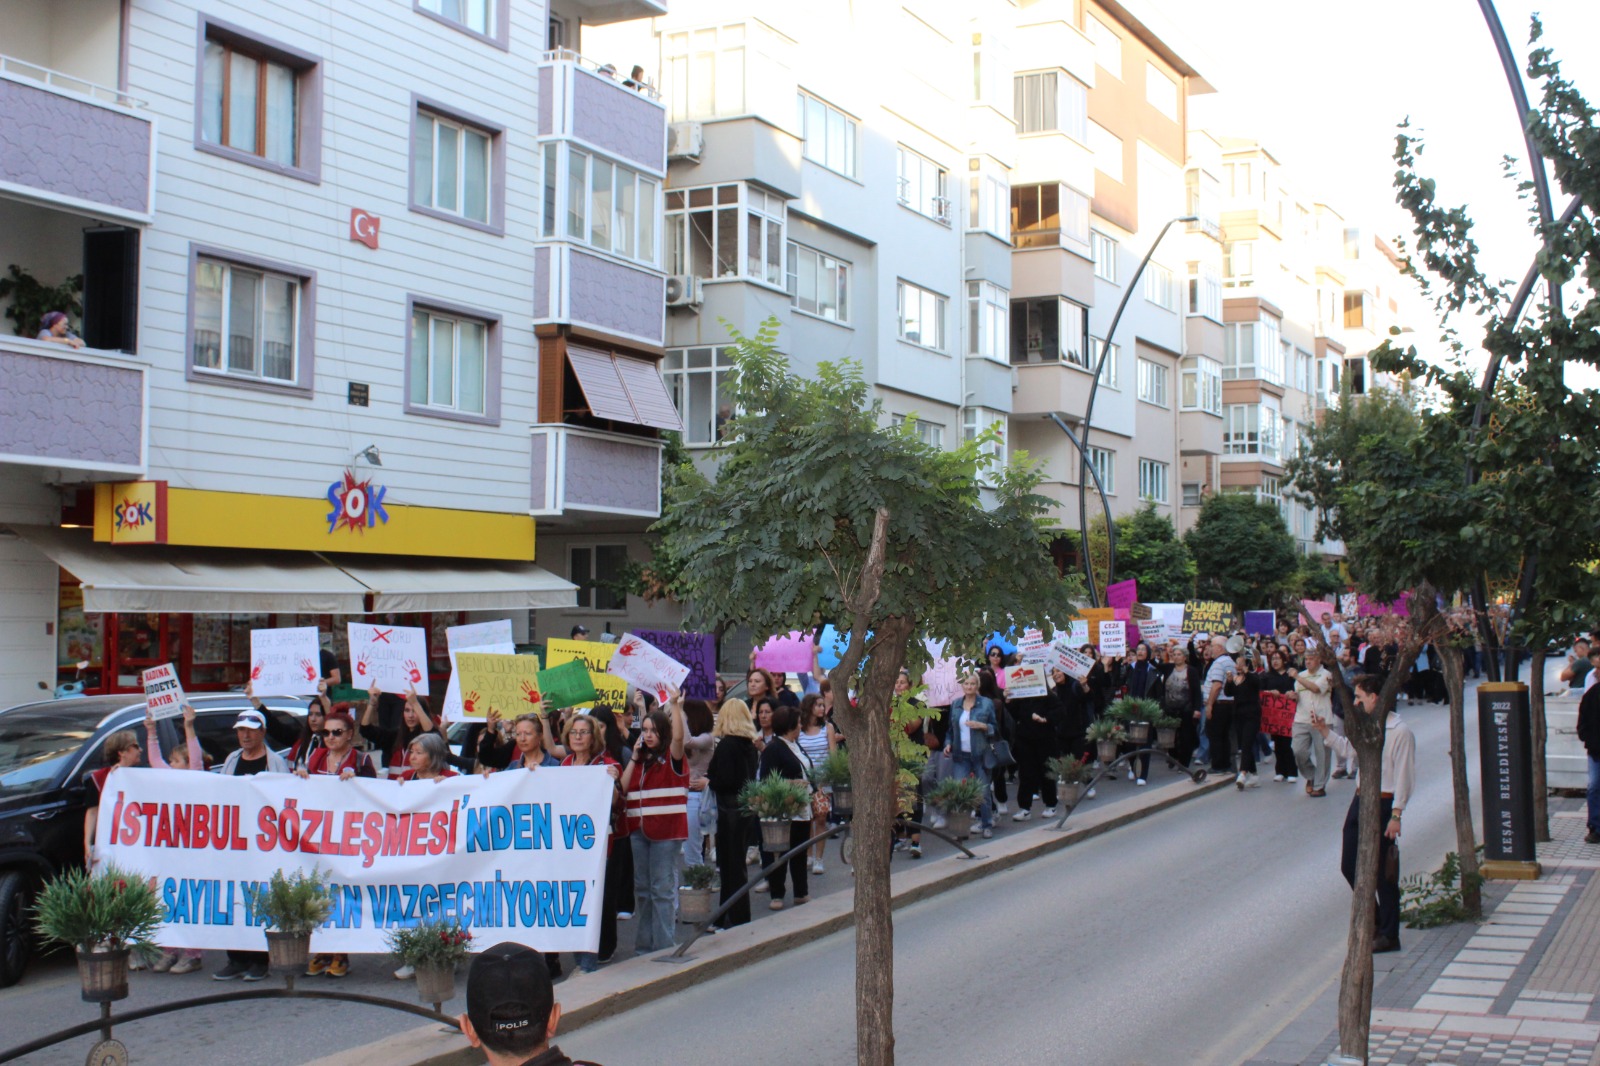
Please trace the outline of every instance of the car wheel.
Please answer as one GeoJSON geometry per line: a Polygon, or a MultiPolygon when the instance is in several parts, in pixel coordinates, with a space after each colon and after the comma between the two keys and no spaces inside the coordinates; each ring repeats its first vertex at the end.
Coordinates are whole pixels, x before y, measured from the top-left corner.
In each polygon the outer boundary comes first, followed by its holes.
{"type": "Polygon", "coordinates": [[[30,919],[33,897],[31,877],[21,869],[0,873],[0,988],[8,987],[19,981],[33,953],[35,936],[30,919]]]}

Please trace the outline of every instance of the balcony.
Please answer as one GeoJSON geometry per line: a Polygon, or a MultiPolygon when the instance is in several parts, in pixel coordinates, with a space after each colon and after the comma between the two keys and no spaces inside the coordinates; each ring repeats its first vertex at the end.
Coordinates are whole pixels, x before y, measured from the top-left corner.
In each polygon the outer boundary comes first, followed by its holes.
{"type": "Polygon", "coordinates": [[[546,51],[537,69],[540,139],[565,138],[579,141],[608,156],[660,177],[666,173],[666,111],[655,89],[646,86],[635,88],[624,84],[620,73],[614,76],[601,72],[605,67],[568,49],[546,51]]]}
{"type": "MultiPolygon", "coordinates": [[[[1087,369],[1071,363],[1055,361],[1014,365],[1017,385],[1012,398],[1012,413],[1014,417],[1046,416],[1051,413],[1074,413],[1074,417],[1080,417],[1086,406],[1093,376],[1087,369]]],[[[1100,415],[1097,410],[1096,416],[1098,429],[1100,415]]]]}
{"type": "Polygon", "coordinates": [[[1062,183],[1080,190],[1095,188],[1093,156],[1088,147],[1060,131],[1037,132],[1016,136],[1015,159],[1011,180],[1013,187],[1038,184],[1062,183]]]}
{"type": "Polygon", "coordinates": [[[551,8],[555,14],[576,16],[586,25],[592,26],[666,15],[668,10],[667,0],[562,0],[551,8]]]}
{"type": "Polygon", "coordinates": [[[122,354],[16,337],[0,337],[0,377],[7,385],[0,393],[0,463],[53,468],[90,475],[141,475],[145,472],[148,404],[145,366],[122,354]]]}
{"type": "Polygon", "coordinates": [[[608,516],[658,518],[661,511],[661,453],[663,445],[660,440],[558,424],[542,424],[531,427],[530,514],[544,518],[608,516]]]}
{"type": "Polygon", "coordinates": [[[659,348],[664,343],[665,317],[665,277],[655,269],[585,250],[583,246],[570,244],[548,244],[535,247],[533,316],[536,323],[562,323],[588,327],[608,335],[659,348]]]}
{"type": "Polygon", "coordinates": [[[0,195],[56,207],[99,218],[148,224],[153,218],[153,187],[155,164],[154,118],[145,113],[142,103],[116,90],[23,59],[0,55],[0,195]]]}
{"type": "Polygon", "coordinates": [[[1018,71],[1062,69],[1090,88],[1094,88],[1096,75],[1093,44],[1083,32],[1064,19],[1050,19],[1028,23],[1025,15],[1010,37],[1013,68],[1018,71]]]}

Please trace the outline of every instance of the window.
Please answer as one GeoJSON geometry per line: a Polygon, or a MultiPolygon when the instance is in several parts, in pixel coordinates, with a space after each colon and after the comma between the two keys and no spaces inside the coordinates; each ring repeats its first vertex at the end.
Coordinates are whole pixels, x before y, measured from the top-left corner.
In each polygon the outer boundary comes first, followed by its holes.
{"type": "Polygon", "coordinates": [[[1348,260],[1360,259],[1361,244],[1359,228],[1344,228],[1342,237],[1343,257],[1348,260]]]}
{"type": "Polygon", "coordinates": [[[734,414],[731,382],[734,365],[726,347],[696,347],[666,350],[662,363],[662,378],[672,396],[683,425],[684,444],[694,446],[710,446],[721,440],[724,425],[734,414]]]}
{"type": "Polygon", "coordinates": [[[1089,224],[1089,198],[1068,186],[1059,184],[1011,186],[1012,242],[1019,248],[1067,246],[1088,254],[1091,235],[1089,224]]]}
{"type": "Polygon", "coordinates": [[[1116,262],[1117,241],[1096,230],[1091,230],[1090,237],[1091,256],[1094,264],[1094,273],[1096,277],[1115,284],[1117,275],[1116,262]]]}
{"type": "Polygon", "coordinates": [[[1008,424],[1006,414],[997,411],[980,407],[968,407],[963,410],[962,431],[964,443],[976,440],[984,433],[992,429],[998,438],[980,446],[980,453],[989,457],[990,461],[979,474],[979,481],[990,484],[995,473],[1004,468],[1007,460],[1007,449],[1006,440],[1008,424]]]}
{"type": "Polygon", "coordinates": [[[898,307],[899,335],[902,340],[942,352],[945,346],[945,324],[946,298],[937,294],[901,280],[898,284],[898,307]]]}
{"type": "Polygon", "coordinates": [[[1365,294],[1361,292],[1345,292],[1343,300],[1343,324],[1345,328],[1364,328],[1366,324],[1365,305],[1365,294]]]}
{"type": "Polygon", "coordinates": [[[969,229],[988,232],[1003,240],[1010,241],[1010,186],[1005,171],[974,158],[969,161],[969,213],[967,224],[969,229]]]}
{"type": "MultiPolygon", "coordinates": [[[[1366,389],[1366,359],[1359,356],[1346,359],[1344,377],[1349,393],[1356,396],[1365,395],[1366,389]]],[[[1336,380],[1335,388],[1339,388],[1336,380]]]]}
{"type": "Polygon", "coordinates": [[[1248,161],[1224,164],[1224,185],[1229,196],[1235,198],[1247,197],[1251,195],[1252,182],[1252,164],[1248,161]]]}
{"type": "Polygon", "coordinates": [[[1254,284],[1253,241],[1224,242],[1223,249],[1223,262],[1224,288],[1244,288],[1254,284]]]}
{"type": "Polygon", "coordinates": [[[1115,495],[1115,453],[1109,450],[1091,446],[1085,448],[1090,466],[1098,479],[1100,491],[1107,496],[1115,495]]]}
{"type": "Polygon", "coordinates": [[[1014,113],[1020,134],[1061,131],[1080,143],[1088,143],[1087,114],[1087,88],[1071,76],[1058,72],[1048,72],[1017,74],[1014,80],[1014,113]]]}
{"type": "Polygon", "coordinates": [[[991,282],[968,282],[969,334],[969,354],[1003,362],[1007,362],[1007,348],[1009,340],[1009,293],[991,282]]]}
{"type": "Polygon", "coordinates": [[[1192,355],[1183,357],[1180,361],[1181,375],[1181,387],[1180,406],[1182,410],[1205,411],[1214,414],[1222,414],[1222,367],[1217,361],[1201,356],[1192,355]]]}
{"type": "Polygon", "coordinates": [[[1224,456],[1256,457],[1276,463],[1278,458],[1279,411],[1269,403],[1255,404],[1229,404],[1225,409],[1224,438],[1224,456]]]}
{"type": "Polygon", "coordinates": [[[1058,297],[1012,300],[1010,361],[1014,364],[1050,362],[1066,362],[1087,369],[1090,365],[1087,347],[1088,308],[1058,297]]]}
{"type": "Polygon", "coordinates": [[[665,216],[668,239],[668,274],[693,275],[712,280],[745,277],[777,287],[785,286],[784,239],[786,210],[783,198],[744,183],[667,191],[665,216]]]}
{"type": "Polygon", "coordinates": [[[577,586],[577,609],[590,611],[621,612],[627,608],[627,597],[623,589],[626,579],[628,558],[626,545],[618,544],[600,544],[588,546],[569,546],[569,580],[577,586]]]}
{"type": "Polygon", "coordinates": [[[1187,310],[1189,314],[1208,318],[1215,322],[1222,323],[1222,283],[1215,270],[1208,266],[1202,267],[1196,263],[1190,263],[1188,270],[1187,310]]]}
{"type": "Polygon", "coordinates": [[[898,199],[901,204],[937,221],[950,225],[951,203],[947,194],[947,170],[936,163],[902,146],[899,150],[898,199]]]}
{"type": "Polygon", "coordinates": [[[1182,486],[1182,507],[1198,507],[1203,505],[1203,484],[1198,482],[1184,482],[1182,486]]]}
{"type": "Polygon", "coordinates": [[[806,158],[844,175],[854,177],[856,173],[856,143],[857,125],[854,119],[816,97],[797,91],[797,125],[803,140],[803,153],[806,158]]]}
{"type": "Polygon", "coordinates": [[[1168,407],[1168,367],[1160,363],[1142,358],[1137,359],[1138,398],[1142,401],[1164,408],[1168,407]]]}
{"type": "Polygon", "coordinates": [[[1185,176],[1185,190],[1186,214],[1195,216],[1198,221],[1189,224],[1191,233],[1197,229],[1217,238],[1221,235],[1216,179],[1198,169],[1190,169],[1185,176]]]}
{"type": "Polygon", "coordinates": [[[943,445],[942,441],[943,425],[903,415],[896,414],[892,416],[892,424],[896,427],[900,427],[910,422],[913,434],[918,441],[935,449],[942,449],[943,445]]]}
{"type": "Polygon", "coordinates": [[[422,105],[414,108],[411,201],[413,210],[499,232],[503,229],[503,161],[498,158],[498,130],[458,117],[454,117],[422,105]]]}
{"type": "Polygon", "coordinates": [[[1177,84],[1169,75],[1153,64],[1147,62],[1145,92],[1148,103],[1165,116],[1176,121],[1178,116],[1179,93],[1177,84]]]}
{"type": "Polygon", "coordinates": [[[1298,455],[1299,441],[1298,425],[1292,418],[1284,417],[1281,423],[1280,437],[1282,458],[1286,462],[1298,455]]]}
{"type": "Polygon", "coordinates": [[[805,313],[817,315],[830,321],[845,323],[849,322],[850,265],[830,255],[790,242],[788,246],[789,289],[792,306],[805,313]]]}
{"type": "Polygon", "coordinates": [[[1085,31],[1094,47],[1096,64],[1112,76],[1120,80],[1122,76],[1122,43],[1119,35],[1112,29],[1092,14],[1085,14],[1085,31]]]}
{"type": "Polygon", "coordinates": [[[1141,500],[1164,504],[1168,503],[1168,486],[1169,464],[1149,459],[1140,458],[1139,463],[1139,496],[1141,500]]]}
{"type": "Polygon", "coordinates": [[[193,253],[192,274],[193,310],[190,322],[190,377],[283,387],[311,395],[311,324],[314,320],[309,295],[313,280],[286,267],[253,260],[228,260],[197,250],[193,253]]]}
{"type": "Polygon", "coordinates": [[[1287,518],[1287,509],[1281,493],[1281,483],[1278,477],[1270,475],[1263,475],[1261,483],[1256,492],[1257,501],[1269,503],[1287,518]]]}
{"type": "Polygon", "coordinates": [[[1237,323],[1224,326],[1224,348],[1223,377],[1228,380],[1260,378],[1279,385],[1284,383],[1283,348],[1280,342],[1278,319],[1264,318],[1256,323],[1237,323]]]}
{"type": "Polygon", "coordinates": [[[1147,301],[1172,312],[1179,311],[1179,300],[1177,284],[1171,269],[1151,261],[1146,267],[1143,278],[1144,296],[1147,301]]]}
{"type": "MultiPolygon", "coordinates": [[[[498,0],[414,0],[416,9],[481,37],[491,39],[496,38],[497,27],[504,24],[505,11],[501,9],[498,0]]],[[[504,47],[504,40],[502,36],[494,42],[504,47]]],[[[560,47],[552,43],[551,48],[560,47]]]]}
{"type": "Polygon", "coordinates": [[[498,320],[457,310],[415,302],[411,309],[411,331],[406,362],[406,410],[411,413],[465,416],[475,421],[498,419],[497,402],[490,402],[498,369],[498,320]]]}
{"type": "Polygon", "coordinates": [[[735,24],[664,35],[662,54],[671,122],[745,114],[746,46],[746,24],[735,24]]]}
{"type": "Polygon", "coordinates": [[[972,37],[973,85],[973,103],[990,107],[1009,118],[1015,117],[1005,109],[1011,104],[1010,94],[1006,92],[1005,81],[1010,80],[1014,66],[1002,39],[993,35],[974,33],[972,37]]]}
{"type": "Polygon", "coordinates": [[[1087,142],[1093,155],[1095,169],[1115,181],[1120,182],[1124,181],[1123,156],[1123,141],[1097,123],[1090,122],[1087,142]]]}
{"type": "Polygon", "coordinates": [[[1105,361],[1100,365],[1099,382],[1102,387],[1120,391],[1120,346],[1116,344],[1105,344],[1103,339],[1090,336],[1088,344],[1088,356],[1091,364],[1099,362],[1103,347],[1105,351],[1105,361]]]}
{"type": "Polygon", "coordinates": [[[561,235],[609,253],[653,265],[659,262],[656,240],[656,218],[659,190],[659,181],[565,144],[551,143],[544,145],[543,236],[550,237],[561,235]],[[559,157],[562,152],[566,153],[565,166],[559,157]]]}
{"type": "Polygon", "coordinates": [[[552,15],[547,18],[547,27],[546,50],[561,50],[567,46],[568,37],[566,20],[557,16],[552,15]]]}
{"type": "Polygon", "coordinates": [[[199,69],[195,146],[201,150],[312,182],[320,180],[321,98],[319,60],[282,45],[253,38],[238,27],[208,19],[204,23],[199,69]]]}

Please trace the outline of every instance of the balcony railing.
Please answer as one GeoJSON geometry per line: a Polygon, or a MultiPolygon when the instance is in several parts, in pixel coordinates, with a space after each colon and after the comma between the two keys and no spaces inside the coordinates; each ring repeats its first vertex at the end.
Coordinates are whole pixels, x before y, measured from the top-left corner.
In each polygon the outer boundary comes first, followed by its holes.
{"type": "Polygon", "coordinates": [[[16,337],[0,337],[0,377],[7,385],[0,393],[0,464],[54,467],[78,471],[143,474],[148,408],[145,365],[121,353],[72,348],[56,343],[16,337]]]}
{"type": "Polygon", "coordinates": [[[614,64],[606,63],[584,56],[574,50],[561,48],[549,50],[543,54],[542,61],[548,63],[561,62],[572,63],[582,68],[617,81],[623,87],[656,100],[661,98],[659,89],[647,81],[635,82],[620,72],[614,64]]]}
{"type": "Polygon", "coordinates": [[[71,93],[125,108],[143,108],[147,106],[145,101],[115,89],[84,79],[58,71],[15,57],[0,54],[0,76],[10,76],[32,80],[59,91],[71,93]]]}
{"type": "Polygon", "coordinates": [[[542,424],[531,427],[530,508],[534,516],[549,517],[605,515],[653,518],[659,517],[661,508],[660,480],[662,443],[659,439],[608,432],[562,424],[542,424]]]}

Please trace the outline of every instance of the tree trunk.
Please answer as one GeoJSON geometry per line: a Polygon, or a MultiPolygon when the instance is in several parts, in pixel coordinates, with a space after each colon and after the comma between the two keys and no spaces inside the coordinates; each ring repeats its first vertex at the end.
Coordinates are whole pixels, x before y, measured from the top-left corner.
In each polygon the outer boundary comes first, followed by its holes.
{"type": "Polygon", "coordinates": [[[1461,649],[1442,641],[1438,646],[1449,699],[1450,731],[1450,750],[1453,802],[1463,904],[1471,918],[1480,918],[1482,913],[1481,889],[1477,877],[1479,866],[1472,814],[1465,741],[1464,710],[1464,672],[1461,649]]]}
{"type": "Polygon", "coordinates": [[[1530,699],[1532,778],[1536,842],[1550,842],[1546,751],[1548,728],[1547,724],[1544,685],[1546,653],[1543,649],[1532,651],[1530,666],[1530,699]]]}

